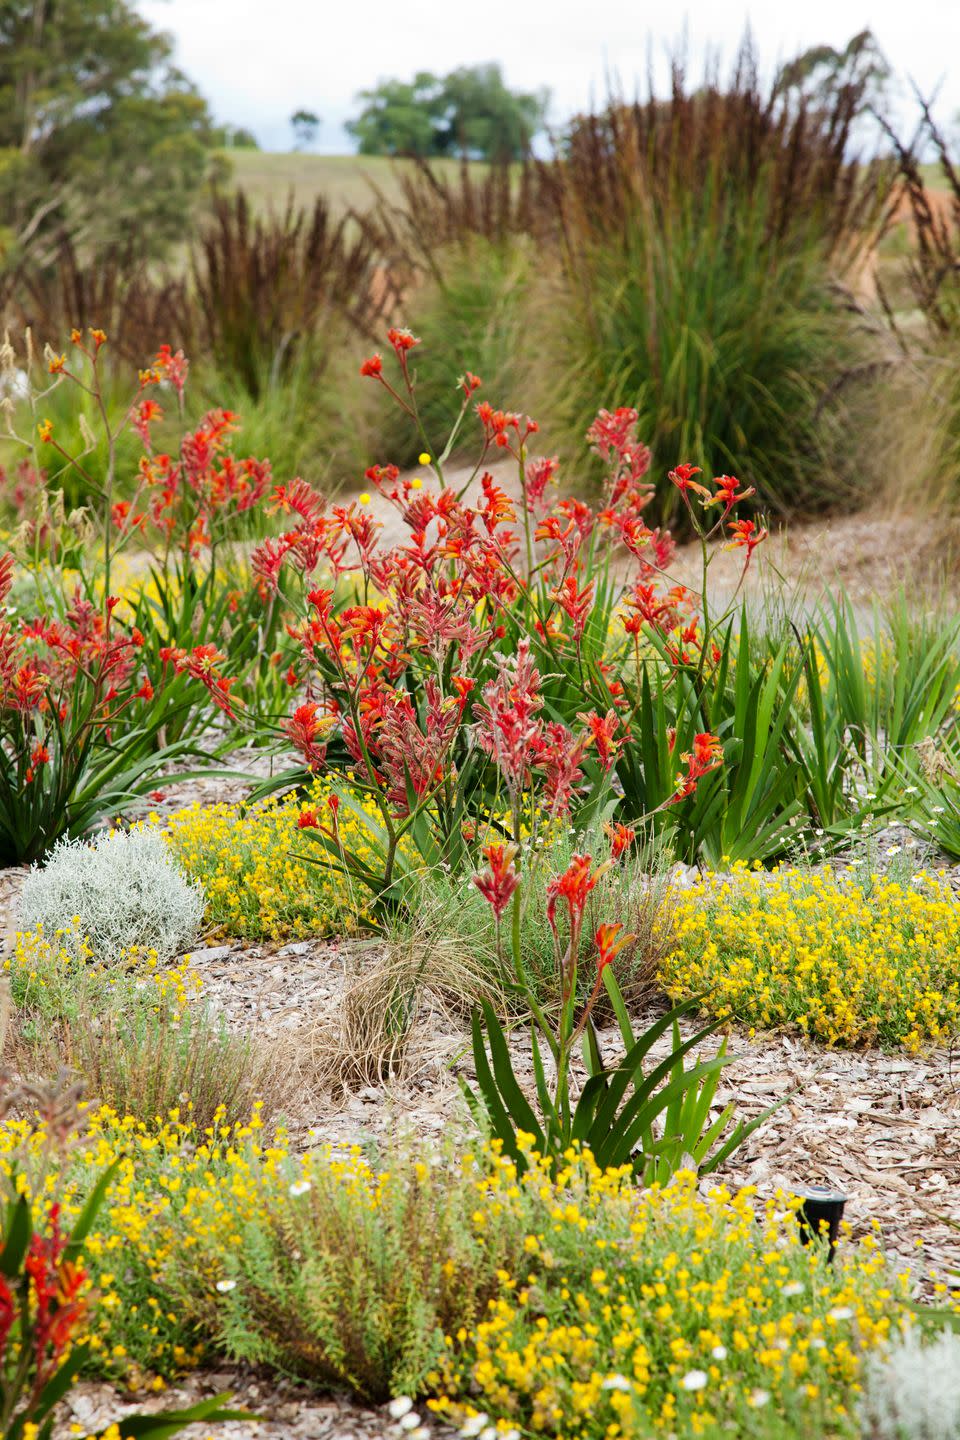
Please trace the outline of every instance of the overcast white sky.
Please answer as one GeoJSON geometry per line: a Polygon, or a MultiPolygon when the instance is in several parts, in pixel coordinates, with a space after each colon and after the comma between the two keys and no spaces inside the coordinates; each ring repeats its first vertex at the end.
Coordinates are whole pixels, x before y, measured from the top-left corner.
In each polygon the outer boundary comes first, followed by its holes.
{"type": "Polygon", "coordinates": [[[752,0],[688,0],[685,6],[629,0],[138,0],[141,11],[176,38],[178,62],[209,99],[219,120],[251,127],[265,149],[290,149],[289,115],[299,106],[314,110],[324,119],[316,149],[332,154],[351,149],[341,123],[355,111],[355,92],[387,76],[410,77],[418,68],[443,72],[461,64],[499,59],[511,86],[527,89],[549,86],[553,95],[551,118],[556,123],[605,92],[605,75],[614,71],[628,92],[646,75],[648,45],[659,58],[687,32],[695,75],[708,46],[730,57],[748,20],[766,68],[812,44],[842,45],[860,29],[870,26],[899,75],[915,79],[926,94],[942,81],[938,111],[947,120],[960,111],[960,0],[752,0]]]}

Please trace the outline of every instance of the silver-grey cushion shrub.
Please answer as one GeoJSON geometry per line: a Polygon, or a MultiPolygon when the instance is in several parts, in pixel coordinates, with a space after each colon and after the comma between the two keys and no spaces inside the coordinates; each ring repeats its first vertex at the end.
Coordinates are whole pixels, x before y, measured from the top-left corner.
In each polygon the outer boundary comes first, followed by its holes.
{"type": "Polygon", "coordinates": [[[42,866],[34,866],[24,883],[20,909],[20,928],[32,929],[40,922],[48,939],[58,930],[71,931],[65,942],[69,948],[78,948],[84,937],[89,941],[97,960],[110,964],[132,947],[156,950],[160,960],[166,961],[189,946],[196,937],[203,913],[204,896],[201,884],[188,882],[158,828],[146,826],[124,831],[104,832],[91,841],[60,841],[42,866]]]}
{"type": "Polygon", "coordinates": [[[874,1353],[867,1366],[861,1410],[861,1428],[865,1440],[960,1440],[960,1334],[950,1330],[925,1341],[915,1326],[894,1339],[888,1351],[874,1353]]]}

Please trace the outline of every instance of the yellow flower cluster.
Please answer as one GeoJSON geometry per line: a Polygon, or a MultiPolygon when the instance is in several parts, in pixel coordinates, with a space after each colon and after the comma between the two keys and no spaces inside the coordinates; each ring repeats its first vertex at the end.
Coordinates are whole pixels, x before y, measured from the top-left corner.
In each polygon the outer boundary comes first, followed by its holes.
{"type": "Polygon", "coordinates": [[[96,1178],[112,1165],[117,1166],[104,1203],[84,1245],[81,1263],[90,1275],[97,1301],[91,1308],[87,1340],[99,1369],[122,1376],[137,1386],[149,1375],[174,1373],[197,1364],[207,1348],[169,1300],[164,1281],[172,1267],[197,1266],[196,1285],[214,1293],[221,1266],[197,1259],[198,1249],[212,1250],[214,1214],[224,1222],[224,1233],[216,1239],[227,1247],[239,1243],[239,1228],[255,1214],[262,1181],[275,1175],[278,1162],[288,1157],[282,1134],[275,1149],[260,1146],[261,1123],[257,1114],[243,1128],[217,1123],[200,1132],[188,1117],[174,1110],[161,1126],[150,1126],[103,1105],[87,1113],[85,1131],[51,1168],[49,1161],[50,1140],[43,1126],[35,1130],[27,1120],[7,1120],[0,1128],[0,1173],[10,1177],[16,1169],[26,1187],[35,1169],[44,1194],[61,1202],[65,1229],[74,1223],[96,1178]]]}
{"type": "Polygon", "coordinates": [[[144,1384],[197,1363],[224,1333],[240,1334],[251,1359],[277,1352],[255,1346],[261,1316],[293,1336],[313,1375],[322,1357],[354,1347],[349,1365],[359,1365],[358,1334],[380,1364],[403,1333],[410,1350],[393,1361],[417,1387],[432,1390],[437,1413],[463,1420],[480,1404],[504,1422],[559,1435],[631,1435],[705,1424],[711,1415],[735,1417],[765,1394],[773,1406],[800,1406],[813,1422],[842,1414],[856,1388],[863,1354],[881,1343],[905,1311],[904,1281],[891,1279],[873,1239],[842,1244],[831,1267],[818,1247],[803,1248],[791,1199],[759,1205],[752,1189],[700,1192],[692,1172],[640,1193],[628,1167],[602,1172],[588,1153],[570,1151],[557,1177],[532,1153],[524,1174],[492,1143],[472,1153],[396,1152],[383,1170],[370,1165],[357,1148],[295,1154],[282,1131],[267,1141],[257,1114],[242,1127],[216,1122],[202,1130],[176,1111],[153,1127],[102,1106],[89,1112],[85,1131],[61,1151],[25,1120],[0,1124],[0,1174],[61,1203],[66,1225],[74,1220],[97,1177],[111,1164],[117,1168],[81,1256],[96,1293],[88,1337],[96,1368],[144,1384]],[[390,1302],[407,1273],[422,1278],[414,1301],[423,1331],[409,1330],[390,1302]],[[447,1340],[437,1343],[441,1315],[447,1340]]]}
{"type": "MultiPolygon", "coordinates": [[[[190,807],[169,817],[168,837],[176,857],[190,878],[201,881],[205,890],[208,920],[228,933],[250,939],[277,939],[325,934],[350,934],[370,924],[370,891],[342,871],[327,850],[310,838],[312,831],[298,828],[301,816],[312,811],[326,828],[332,827],[329,800],[335,789],[326,778],[316,779],[306,800],[269,801],[248,811],[226,804],[190,807]]],[[[374,870],[382,867],[382,853],[376,832],[379,815],[375,802],[357,797],[354,808],[342,801],[336,818],[344,849],[374,870]]],[[[409,855],[411,849],[401,841],[401,855],[409,855]]]]}
{"type": "Polygon", "coordinates": [[[672,998],[706,993],[709,1009],[722,1018],[734,1018],[758,1027],[792,1025],[832,1045],[901,1044],[912,1050],[960,1031],[960,906],[948,883],[933,875],[917,874],[904,881],[878,875],[862,878],[852,871],[785,869],[766,874],[737,867],[729,879],[706,877],[678,897],[674,913],[675,945],[662,964],[659,978],[672,998]]]}
{"type": "Polygon", "coordinates": [[[884,1342],[906,1293],[906,1277],[892,1281],[873,1238],[841,1247],[831,1268],[816,1247],[803,1248],[795,1212],[798,1202],[781,1195],[758,1208],[751,1186],[732,1194],[725,1186],[700,1194],[695,1173],[681,1172],[668,1187],[637,1192],[629,1167],[602,1173],[588,1155],[569,1152],[567,1168],[554,1181],[537,1161],[523,1178],[503,1159],[484,1182],[477,1222],[494,1230],[499,1211],[522,1208],[535,1223],[523,1239],[524,1263],[498,1274],[499,1287],[482,1322],[447,1338],[448,1355],[431,1381],[441,1393],[432,1408],[475,1432],[493,1416],[512,1427],[557,1436],[645,1436],[655,1433],[699,1435],[716,1424],[731,1434],[753,1433],[744,1418],[759,1407],[806,1417],[810,1434],[826,1434],[847,1412],[864,1353],[884,1342]],[[539,1203],[523,1205],[532,1192],[539,1203]]]}
{"type": "Polygon", "coordinates": [[[13,953],[3,960],[3,968],[10,980],[12,997],[17,1008],[50,1016],[62,1014],[65,998],[114,994],[120,999],[141,997],[149,1005],[171,1007],[173,1019],[177,1010],[186,1007],[202,988],[200,978],[186,960],[175,966],[161,966],[156,950],[129,947],[111,967],[96,961],[88,941],[81,935],[78,918],[71,929],[58,931],[49,939],[40,924],[34,930],[17,933],[13,953]]]}

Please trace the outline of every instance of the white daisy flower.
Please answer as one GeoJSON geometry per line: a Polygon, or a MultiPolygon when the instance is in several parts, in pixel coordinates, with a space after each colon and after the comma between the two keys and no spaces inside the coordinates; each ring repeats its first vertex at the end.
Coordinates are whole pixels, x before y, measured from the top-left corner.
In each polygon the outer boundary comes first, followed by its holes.
{"type": "Polygon", "coordinates": [[[695,1369],[687,1373],[680,1382],[681,1387],[688,1391],[698,1391],[704,1389],[708,1383],[708,1375],[704,1371],[695,1369]]]}

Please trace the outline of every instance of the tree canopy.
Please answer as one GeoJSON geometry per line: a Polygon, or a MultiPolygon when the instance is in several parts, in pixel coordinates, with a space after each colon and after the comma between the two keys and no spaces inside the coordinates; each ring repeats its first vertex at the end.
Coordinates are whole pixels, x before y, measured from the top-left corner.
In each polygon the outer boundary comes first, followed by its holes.
{"type": "Polygon", "coordinates": [[[321,124],[320,118],[315,112],[301,107],[292,114],[290,123],[294,132],[296,149],[308,148],[314,144],[321,124]]]}
{"type": "Polygon", "coordinates": [[[207,148],[214,137],[205,100],[172,63],[172,42],[136,13],[130,0],[0,0],[0,254],[19,254],[52,233],[68,232],[75,241],[115,240],[128,232],[133,222],[146,243],[158,249],[182,227],[183,210],[204,176],[207,148]]]}
{"type": "Polygon", "coordinates": [[[356,97],[364,103],[360,114],[346,126],[357,140],[362,154],[408,154],[425,157],[456,155],[500,161],[521,159],[528,154],[533,137],[542,129],[549,100],[549,91],[519,92],[508,89],[498,63],[461,67],[442,77],[427,71],[418,72],[410,81],[387,79],[356,97]]]}

